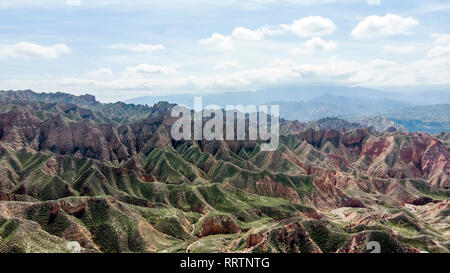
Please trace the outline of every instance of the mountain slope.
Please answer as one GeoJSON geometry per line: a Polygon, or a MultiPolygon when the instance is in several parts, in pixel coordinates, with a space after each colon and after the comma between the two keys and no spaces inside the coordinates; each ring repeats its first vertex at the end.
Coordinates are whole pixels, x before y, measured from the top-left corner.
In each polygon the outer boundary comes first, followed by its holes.
{"type": "Polygon", "coordinates": [[[376,133],[369,129],[341,130],[303,128],[298,122],[282,121],[279,149],[272,152],[260,152],[260,141],[172,141],[169,130],[175,120],[170,117],[171,104],[159,103],[150,108],[123,104],[77,104],[80,97],[49,96],[44,99],[31,93],[25,98],[3,98],[0,94],[0,252],[65,251],[66,241],[78,241],[85,252],[158,252],[214,252],[233,251],[246,252],[259,251],[282,252],[366,252],[364,243],[377,238],[385,243],[383,252],[414,252],[419,250],[449,252],[448,208],[450,173],[450,149],[441,139],[426,134],[393,132],[376,133]],[[30,237],[47,243],[27,247],[30,237]],[[422,236],[427,236],[431,239],[423,243],[422,236]]]}
{"type": "Polygon", "coordinates": [[[450,131],[450,104],[437,104],[439,105],[420,106],[412,107],[390,112],[385,114],[386,117],[404,126],[410,131],[419,131],[432,133],[432,134],[450,131]]]}

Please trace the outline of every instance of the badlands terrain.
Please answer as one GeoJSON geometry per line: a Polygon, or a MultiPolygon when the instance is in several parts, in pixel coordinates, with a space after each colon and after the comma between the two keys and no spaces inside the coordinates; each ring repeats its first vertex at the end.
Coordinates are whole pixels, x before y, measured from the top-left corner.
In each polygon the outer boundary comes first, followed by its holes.
{"type": "Polygon", "coordinates": [[[170,129],[175,120],[170,115],[173,104],[162,102],[149,106],[120,103],[102,104],[89,95],[75,96],[62,93],[38,93],[27,91],[0,91],[0,252],[67,252],[67,242],[77,241],[85,252],[317,252],[368,252],[366,245],[372,241],[380,242],[381,252],[450,252],[450,148],[449,133],[431,134],[391,129],[382,132],[360,127],[330,126],[330,119],[310,123],[282,120],[280,126],[280,145],[275,152],[260,151],[261,141],[174,141],[170,136],[170,129]]]}

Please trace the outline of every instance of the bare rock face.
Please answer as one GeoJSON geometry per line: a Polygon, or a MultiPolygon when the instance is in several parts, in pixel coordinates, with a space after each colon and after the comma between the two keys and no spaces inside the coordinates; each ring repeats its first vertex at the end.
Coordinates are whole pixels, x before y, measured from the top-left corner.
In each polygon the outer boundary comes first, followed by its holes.
{"type": "Polygon", "coordinates": [[[247,237],[246,244],[248,251],[257,252],[270,252],[293,253],[322,253],[322,251],[313,240],[301,223],[294,221],[285,221],[274,227],[269,230],[265,230],[255,234],[251,234],[247,237]],[[275,248],[272,246],[274,245],[278,246],[275,248]]]}
{"type": "Polygon", "coordinates": [[[345,180],[346,178],[341,176],[335,171],[331,171],[323,169],[317,168],[311,168],[309,171],[311,175],[314,175],[314,185],[318,190],[313,192],[310,198],[312,203],[317,207],[323,209],[327,209],[339,207],[366,207],[361,201],[356,198],[349,196],[341,190],[350,188],[349,181],[345,180]]]}
{"type": "Polygon", "coordinates": [[[58,207],[67,213],[71,215],[77,215],[78,217],[82,216],[85,212],[88,206],[88,200],[86,199],[65,199],[58,201],[58,207]]]}
{"type": "Polygon", "coordinates": [[[96,100],[95,96],[88,94],[84,94],[86,95],[82,95],[81,94],[80,99],[86,101],[88,103],[95,103],[96,101],[96,100]]]}
{"type": "Polygon", "coordinates": [[[422,172],[425,177],[429,179],[431,184],[444,189],[450,189],[450,152],[440,141],[433,140],[427,150],[423,154],[421,164],[422,168],[422,172]]]}
{"type": "Polygon", "coordinates": [[[17,149],[21,149],[27,146],[35,137],[39,131],[40,120],[36,117],[26,112],[12,111],[0,114],[0,137],[3,141],[8,143],[12,148],[17,149]]]}
{"type": "Polygon", "coordinates": [[[228,216],[224,216],[220,215],[222,216],[213,216],[206,219],[202,224],[200,232],[199,237],[204,237],[209,235],[220,234],[230,234],[242,232],[238,225],[236,221],[232,218],[228,216]]]}
{"type": "Polygon", "coordinates": [[[426,196],[425,197],[421,196],[423,197],[419,197],[411,201],[413,202],[410,202],[414,205],[418,206],[422,206],[433,202],[433,203],[438,202],[438,201],[426,196]]]}
{"type": "Polygon", "coordinates": [[[342,138],[342,142],[346,147],[362,146],[364,140],[369,136],[369,132],[366,130],[362,129],[358,129],[353,131],[343,133],[342,138]]]}
{"type": "Polygon", "coordinates": [[[255,193],[265,196],[274,197],[279,197],[284,198],[294,203],[299,203],[300,199],[296,191],[291,187],[282,184],[276,181],[271,180],[268,176],[256,182],[255,193]]]}
{"type": "Polygon", "coordinates": [[[372,161],[377,159],[377,157],[381,155],[379,154],[385,153],[387,149],[391,144],[389,140],[382,138],[373,138],[368,140],[362,151],[361,156],[365,156],[369,157],[372,161]]]}
{"type": "Polygon", "coordinates": [[[251,248],[256,246],[262,242],[265,238],[264,233],[257,233],[255,234],[250,234],[247,238],[246,242],[246,246],[247,248],[251,248]]]}
{"type": "Polygon", "coordinates": [[[322,142],[323,136],[326,133],[324,132],[326,131],[309,129],[302,133],[301,134],[303,138],[303,139],[309,143],[314,146],[320,146],[322,142]]]}

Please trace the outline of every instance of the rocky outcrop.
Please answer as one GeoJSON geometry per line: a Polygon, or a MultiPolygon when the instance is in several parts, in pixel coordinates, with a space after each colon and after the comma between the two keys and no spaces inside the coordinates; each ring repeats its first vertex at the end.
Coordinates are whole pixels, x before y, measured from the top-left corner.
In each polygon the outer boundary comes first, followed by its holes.
{"type": "Polygon", "coordinates": [[[282,222],[278,225],[268,230],[261,231],[257,233],[248,235],[246,242],[246,246],[249,251],[260,252],[270,252],[293,253],[322,253],[322,250],[317,245],[303,226],[303,225],[294,219],[282,222]]]}
{"type": "Polygon", "coordinates": [[[199,237],[203,237],[211,235],[220,234],[230,234],[242,232],[238,225],[236,221],[231,217],[224,215],[219,216],[212,216],[205,219],[201,225],[200,234],[199,232],[199,237]]]}
{"type": "Polygon", "coordinates": [[[256,181],[255,189],[254,192],[259,195],[267,196],[272,197],[279,197],[284,198],[294,203],[299,203],[300,199],[297,193],[294,188],[285,185],[277,181],[273,181],[268,177],[264,177],[263,179],[256,181]]]}
{"type": "Polygon", "coordinates": [[[407,129],[403,126],[397,123],[382,116],[376,116],[372,117],[368,117],[359,119],[355,122],[366,128],[369,128],[377,132],[386,132],[384,131],[393,132],[397,131],[400,132],[407,132],[407,129]]]}

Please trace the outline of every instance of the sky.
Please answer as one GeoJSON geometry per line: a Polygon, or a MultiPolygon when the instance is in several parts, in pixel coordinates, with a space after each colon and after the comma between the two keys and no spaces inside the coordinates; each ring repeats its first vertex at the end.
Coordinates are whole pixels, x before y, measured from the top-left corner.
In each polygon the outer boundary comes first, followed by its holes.
{"type": "Polygon", "coordinates": [[[228,91],[254,90],[292,85],[327,85],[360,86],[388,90],[411,90],[418,87],[450,86],[450,2],[446,0],[226,0],[219,1],[195,0],[9,0],[0,2],[0,90],[15,90],[32,89],[39,92],[65,92],[75,94],[93,93],[100,101],[109,102],[143,96],[185,93],[206,94],[228,91]]]}

